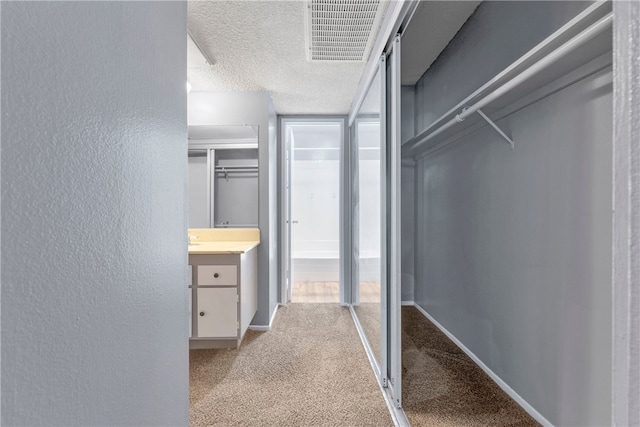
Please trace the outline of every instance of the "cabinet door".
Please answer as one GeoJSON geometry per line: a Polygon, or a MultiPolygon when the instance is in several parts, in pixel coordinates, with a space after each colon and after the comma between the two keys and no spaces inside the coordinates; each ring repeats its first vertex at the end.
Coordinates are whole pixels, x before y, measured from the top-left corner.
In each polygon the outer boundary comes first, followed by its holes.
{"type": "Polygon", "coordinates": [[[197,313],[198,337],[209,337],[222,338],[237,337],[238,332],[237,317],[238,301],[237,288],[199,288],[197,291],[197,313]]]}

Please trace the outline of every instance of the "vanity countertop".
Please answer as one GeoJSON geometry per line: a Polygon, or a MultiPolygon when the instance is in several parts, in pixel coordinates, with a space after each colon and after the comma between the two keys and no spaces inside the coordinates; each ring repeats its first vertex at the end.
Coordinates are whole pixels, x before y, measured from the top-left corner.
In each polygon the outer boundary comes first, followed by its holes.
{"type": "Polygon", "coordinates": [[[189,229],[188,232],[190,243],[188,247],[188,255],[203,254],[241,254],[247,252],[260,244],[260,233],[259,229],[244,229],[225,228],[221,229],[189,229]]]}

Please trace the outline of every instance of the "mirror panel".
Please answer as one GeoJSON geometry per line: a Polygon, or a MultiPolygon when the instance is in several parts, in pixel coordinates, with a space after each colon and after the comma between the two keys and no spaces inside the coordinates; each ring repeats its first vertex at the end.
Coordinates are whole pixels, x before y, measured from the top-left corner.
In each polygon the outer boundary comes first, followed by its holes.
{"type": "Polygon", "coordinates": [[[382,182],[381,177],[384,170],[381,131],[381,78],[379,70],[375,76],[354,122],[355,166],[355,174],[354,215],[358,217],[354,225],[355,260],[354,271],[356,285],[354,291],[354,310],[379,366],[381,365],[381,297],[382,275],[381,255],[382,241],[382,182]]]}
{"type": "Polygon", "coordinates": [[[189,140],[188,147],[189,191],[189,228],[258,228],[259,208],[258,126],[210,126],[191,125],[188,129],[189,140]]]}

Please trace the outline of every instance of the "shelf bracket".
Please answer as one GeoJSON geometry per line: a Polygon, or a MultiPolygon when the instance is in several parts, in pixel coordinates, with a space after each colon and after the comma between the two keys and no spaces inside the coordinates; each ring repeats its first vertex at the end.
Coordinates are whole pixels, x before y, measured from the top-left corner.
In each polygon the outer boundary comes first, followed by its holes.
{"type": "Polygon", "coordinates": [[[477,112],[480,116],[500,134],[510,145],[513,150],[514,148],[514,143],[512,139],[505,133],[486,115],[479,109],[478,108],[477,112]]]}

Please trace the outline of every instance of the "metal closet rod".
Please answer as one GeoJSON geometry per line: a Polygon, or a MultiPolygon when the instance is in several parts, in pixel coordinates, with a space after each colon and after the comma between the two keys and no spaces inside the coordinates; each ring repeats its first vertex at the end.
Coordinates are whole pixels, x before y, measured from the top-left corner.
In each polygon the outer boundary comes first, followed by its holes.
{"type": "Polygon", "coordinates": [[[423,138],[412,147],[415,148],[423,144],[456,124],[462,122],[468,117],[477,112],[484,116],[479,110],[537,74],[557,61],[567,54],[581,46],[597,36],[610,26],[613,20],[613,16],[611,12],[565,43],[495,90],[471,106],[465,108],[453,118],[423,138]]]}
{"type": "Polygon", "coordinates": [[[253,170],[259,168],[259,166],[253,165],[245,165],[223,166],[219,165],[214,167],[218,170],[222,170],[226,169],[230,170],[239,169],[249,169],[253,170]]]}

